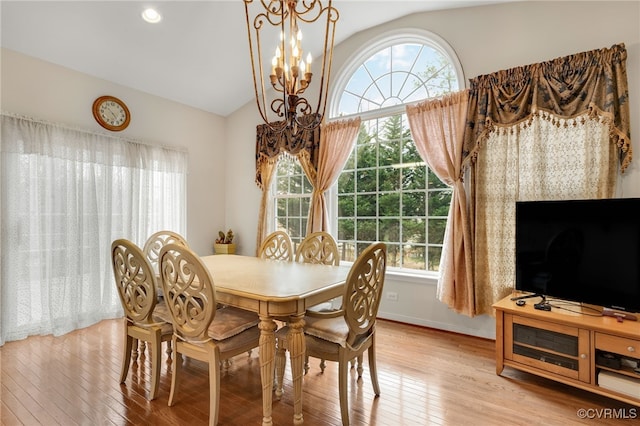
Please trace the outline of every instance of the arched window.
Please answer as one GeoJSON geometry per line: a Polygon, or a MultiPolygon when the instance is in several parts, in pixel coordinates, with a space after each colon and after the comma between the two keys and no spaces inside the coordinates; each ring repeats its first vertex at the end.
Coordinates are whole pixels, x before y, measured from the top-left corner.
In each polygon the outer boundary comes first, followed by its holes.
{"type": "MultiPolygon", "coordinates": [[[[464,87],[462,69],[454,52],[445,41],[434,34],[417,30],[387,33],[363,48],[340,70],[332,91],[329,118],[361,116],[362,122],[357,143],[329,198],[333,233],[341,247],[342,260],[353,261],[362,250],[372,242],[382,241],[388,244],[388,269],[431,272],[438,271],[452,191],[433,174],[419,156],[410,132],[405,113],[405,105],[459,90],[464,87]]],[[[278,168],[278,175],[281,179],[287,171],[284,166],[278,168]]],[[[278,223],[287,222],[277,209],[278,223]]]]}

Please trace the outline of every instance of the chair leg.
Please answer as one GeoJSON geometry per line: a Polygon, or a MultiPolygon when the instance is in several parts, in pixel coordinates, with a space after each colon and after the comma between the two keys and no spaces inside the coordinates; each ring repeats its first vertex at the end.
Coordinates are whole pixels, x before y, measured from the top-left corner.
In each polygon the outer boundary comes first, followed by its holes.
{"type": "Polygon", "coordinates": [[[210,403],[209,426],[215,426],[218,424],[219,403],[220,383],[220,357],[218,347],[214,348],[209,348],[209,374],[210,396],[210,403]]]}
{"type": "Polygon", "coordinates": [[[286,366],[286,351],[285,344],[279,337],[277,344],[276,350],[275,365],[275,394],[278,399],[283,395],[283,386],[284,374],[286,366]]]}
{"type": "Polygon", "coordinates": [[[362,377],[363,369],[362,365],[363,361],[363,357],[362,354],[357,357],[357,376],[359,380],[362,377]]]}
{"type": "Polygon", "coordinates": [[[344,354],[340,354],[339,359],[339,397],[341,414],[342,422],[343,426],[348,426],[349,424],[348,399],[347,398],[348,374],[348,361],[344,358],[344,354]]]}
{"type": "Polygon", "coordinates": [[[160,328],[156,328],[154,332],[149,343],[150,349],[152,351],[151,355],[152,369],[152,377],[150,395],[150,400],[154,400],[158,394],[161,359],[162,350],[161,343],[161,332],[160,328]]]}
{"type": "Polygon", "coordinates": [[[324,359],[321,359],[319,366],[320,366],[321,372],[322,373],[324,373],[324,371],[326,367],[326,363],[324,359]]]}
{"type": "Polygon", "coordinates": [[[182,362],[182,355],[177,352],[178,347],[177,341],[174,335],[172,339],[173,353],[172,373],[171,388],[168,402],[168,406],[173,406],[175,401],[174,400],[176,393],[177,386],[179,385],[179,372],[182,362]]]}
{"type": "Polygon", "coordinates": [[[376,358],[375,349],[375,338],[368,350],[368,358],[370,374],[373,387],[376,397],[380,395],[380,389],[377,374],[376,358]]]}
{"type": "Polygon", "coordinates": [[[309,368],[309,357],[305,355],[304,372],[305,376],[308,372],[309,368]]]}
{"type": "Polygon", "coordinates": [[[138,348],[138,339],[133,339],[132,342],[132,357],[133,361],[136,361],[138,358],[138,353],[139,355],[138,348]]]}
{"type": "Polygon", "coordinates": [[[131,362],[131,355],[133,343],[134,339],[128,335],[128,327],[126,323],[126,319],[125,318],[124,333],[124,344],[123,361],[121,369],[120,383],[124,383],[128,374],[129,366],[131,362]]]}

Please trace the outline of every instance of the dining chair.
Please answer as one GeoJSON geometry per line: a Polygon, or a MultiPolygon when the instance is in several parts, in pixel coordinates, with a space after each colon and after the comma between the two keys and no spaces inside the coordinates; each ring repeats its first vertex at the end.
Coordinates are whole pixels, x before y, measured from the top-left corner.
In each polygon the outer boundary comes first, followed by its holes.
{"type": "MultiPolygon", "coordinates": [[[[338,246],[336,241],[329,233],[321,231],[309,233],[298,246],[295,256],[295,260],[299,262],[317,264],[333,265],[337,266],[340,262],[340,256],[338,246]]],[[[334,310],[341,305],[341,296],[328,301],[310,307],[309,310],[318,311],[330,311],[334,310]]],[[[325,367],[325,361],[321,359],[320,366],[323,371],[325,367]]],[[[308,358],[304,364],[308,370],[308,358]]]]}
{"type": "Polygon", "coordinates": [[[151,235],[147,240],[144,245],[143,251],[149,260],[156,274],[159,279],[159,256],[161,248],[165,245],[171,243],[181,244],[182,245],[188,247],[188,244],[185,238],[179,234],[175,232],[167,230],[161,230],[151,235]]]}
{"type": "MultiPolygon", "coordinates": [[[[318,312],[308,311],[304,318],[305,324],[305,332],[306,355],[339,363],[339,395],[342,423],[349,426],[349,417],[347,392],[349,361],[357,359],[358,363],[357,372],[359,380],[362,375],[362,360],[364,352],[368,351],[368,362],[373,389],[376,397],[380,395],[380,390],[377,375],[375,349],[375,330],[376,318],[382,294],[386,269],[386,247],[384,243],[377,242],[370,245],[360,254],[352,266],[346,280],[342,308],[332,312],[318,312]]],[[[285,352],[288,348],[287,335],[288,327],[284,327],[276,332],[279,344],[276,354],[277,359],[276,378],[276,394],[281,395],[285,363],[285,352]]]]}
{"type": "Polygon", "coordinates": [[[295,261],[300,262],[307,263],[331,265],[339,265],[340,261],[340,256],[337,243],[333,237],[328,232],[319,231],[308,234],[298,246],[295,255],[295,261]]]}
{"type": "Polygon", "coordinates": [[[160,250],[160,263],[161,281],[165,298],[174,326],[172,341],[173,349],[172,379],[168,405],[173,406],[176,401],[176,393],[179,385],[182,355],[207,363],[209,367],[210,406],[209,425],[216,425],[218,421],[221,363],[241,353],[249,351],[259,345],[260,331],[258,327],[259,319],[255,313],[232,307],[217,308],[214,284],[211,275],[198,256],[187,247],[179,244],[167,244],[160,250]]]}
{"type": "Polygon", "coordinates": [[[258,252],[258,257],[265,259],[281,260],[286,261],[293,261],[294,256],[293,245],[291,239],[287,233],[283,231],[275,231],[267,236],[262,242],[258,252]]]}
{"type": "Polygon", "coordinates": [[[166,321],[168,316],[163,303],[159,304],[156,294],[156,278],[149,261],[137,245],[127,239],[118,239],[112,242],[111,252],[113,271],[118,294],[124,311],[124,354],[120,377],[120,383],[124,383],[127,376],[133,350],[138,341],[148,342],[151,353],[152,379],[149,400],[155,399],[158,393],[161,358],[161,343],[165,341],[170,343],[173,330],[171,323],[166,321]]]}
{"type": "MultiPolygon", "coordinates": [[[[188,244],[185,238],[181,235],[173,231],[167,230],[161,230],[151,235],[146,241],[143,247],[143,252],[149,261],[155,274],[157,287],[156,291],[159,298],[162,299],[163,294],[160,282],[159,269],[159,253],[161,248],[165,245],[171,243],[181,244],[188,247],[188,244]]],[[[134,349],[133,354],[135,360],[138,354],[136,342],[134,340],[134,349]]],[[[143,341],[140,345],[140,352],[144,354],[145,348],[145,342],[143,341]]],[[[170,322],[168,311],[164,310],[162,312],[167,321],[170,322]]],[[[167,353],[171,354],[171,343],[170,340],[167,349],[167,353]]]]}

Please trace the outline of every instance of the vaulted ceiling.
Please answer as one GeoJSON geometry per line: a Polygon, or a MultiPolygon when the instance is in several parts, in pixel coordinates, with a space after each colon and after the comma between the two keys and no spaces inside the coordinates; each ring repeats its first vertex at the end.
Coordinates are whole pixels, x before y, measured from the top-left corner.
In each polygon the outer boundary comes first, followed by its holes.
{"type": "MultiPolygon", "coordinates": [[[[244,5],[243,0],[173,1],[2,1],[0,3],[2,47],[76,70],[106,80],[220,115],[225,117],[251,100],[254,95],[249,56],[244,5]],[[148,6],[154,6],[164,18],[159,24],[148,24],[141,19],[141,12],[148,6]]],[[[338,9],[340,16],[336,30],[336,44],[360,31],[409,14],[419,12],[505,2],[505,0],[491,1],[418,1],[334,0],[333,5],[338,9]]],[[[315,55],[321,50],[320,39],[309,43],[307,49],[315,55]]]]}

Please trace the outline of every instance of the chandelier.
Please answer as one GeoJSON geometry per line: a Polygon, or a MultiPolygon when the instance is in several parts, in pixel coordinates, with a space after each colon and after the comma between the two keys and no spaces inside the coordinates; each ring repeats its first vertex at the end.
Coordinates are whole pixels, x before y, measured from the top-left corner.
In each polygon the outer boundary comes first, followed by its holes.
{"type": "MultiPolygon", "coordinates": [[[[299,132],[317,128],[323,120],[326,108],[326,102],[333,50],[335,25],[339,17],[338,12],[332,5],[332,0],[328,0],[324,7],[321,0],[251,0],[244,0],[255,94],[258,109],[262,119],[272,131],[295,137],[299,132]],[[324,26],[324,38],[319,79],[315,78],[312,72],[312,55],[303,51],[303,30],[311,32],[315,22],[324,26]],[[313,101],[304,96],[308,88],[311,93],[312,82],[318,82],[318,89],[314,94],[317,105],[313,107],[313,101]],[[263,40],[274,48],[274,55],[267,60],[263,54],[262,45],[263,40]],[[249,13],[253,3],[256,3],[257,12],[249,13]],[[268,94],[272,94],[273,99],[269,100],[268,94]]],[[[267,51],[264,55],[271,55],[267,51]]]]}

